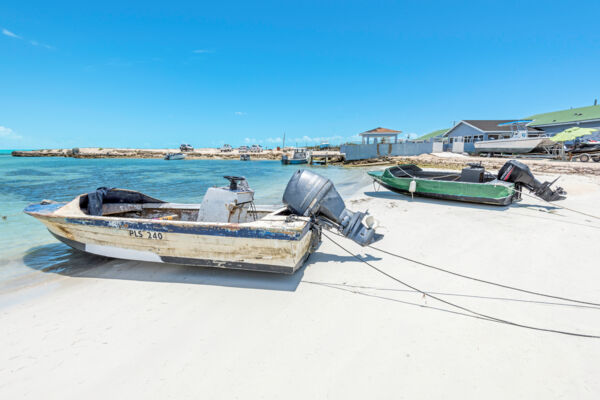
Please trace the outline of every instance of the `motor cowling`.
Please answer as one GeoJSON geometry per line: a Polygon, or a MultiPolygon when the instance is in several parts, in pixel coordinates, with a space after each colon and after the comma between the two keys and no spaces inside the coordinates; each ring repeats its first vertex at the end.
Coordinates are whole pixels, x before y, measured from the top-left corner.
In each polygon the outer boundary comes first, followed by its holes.
{"type": "Polygon", "coordinates": [[[366,212],[354,212],[347,209],[343,200],[329,179],[307,170],[298,170],[291,178],[287,185],[283,197],[283,202],[291,212],[304,216],[313,216],[319,219],[325,219],[324,223],[334,226],[345,236],[365,247],[383,236],[375,233],[373,217],[366,212]]]}
{"type": "Polygon", "coordinates": [[[562,200],[566,198],[566,191],[560,187],[557,187],[553,190],[551,186],[556,180],[552,182],[541,182],[537,180],[531,172],[528,166],[516,160],[510,160],[503,165],[499,171],[497,178],[503,181],[515,183],[517,185],[523,186],[533,192],[537,196],[547,201],[551,201],[562,200]]]}

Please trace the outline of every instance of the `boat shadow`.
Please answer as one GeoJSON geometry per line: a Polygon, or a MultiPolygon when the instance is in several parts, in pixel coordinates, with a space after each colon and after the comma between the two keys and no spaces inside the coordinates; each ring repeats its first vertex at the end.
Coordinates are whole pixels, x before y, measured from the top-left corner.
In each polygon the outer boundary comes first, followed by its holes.
{"type": "MultiPolygon", "coordinates": [[[[98,256],[76,250],[61,243],[53,243],[29,249],[23,257],[23,263],[29,268],[46,273],[78,278],[112,279],[164,283],[173,283],[197,285],[204,285],[282,291],[295,291],[303,277],[305,269],[316,263],[333,261],[338,262],[358,261],[353,256],[341,256],[317,252],[311,255],[303,267],[291,275],[252,271],[226,269],[124,260],[98,256]]],[[[379,258],[367,256],[365,260],[378,260],[379,258]]]]}
{"type": "Polygon", "coordinates": [[[370,191],[364,192],[365,196],[376,198],[394,200],[404,200],[410,202],[414,202],[439,205],[441,204],[456,207],[476,209],[500,211],[506,211],[512,207],[542,209],[548,211],[555,211],[561,209],[558,207],[549,205],[537,204],[531,204],[520,202],[502,206],[464,202],[444,199],[435,199],[418,196],[411,197],[410,195],[406,195],[382,189],[381,191],[370,191]]]}

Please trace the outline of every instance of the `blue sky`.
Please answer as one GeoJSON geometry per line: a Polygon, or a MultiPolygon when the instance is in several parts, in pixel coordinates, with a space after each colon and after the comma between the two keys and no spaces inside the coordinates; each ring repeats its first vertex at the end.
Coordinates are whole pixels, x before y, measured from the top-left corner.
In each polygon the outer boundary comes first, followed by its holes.
{"type": "Polygon", "coordinates": [[[32,2],[8,1],[0,2],[0,148],[20,148],[93,146],[166,147],[188,142],[198,146],[239,145],[247,142],[275,146],[285,132],[289,143],[303,144],[328,138],[337,143],[378,125],[418,134],[449,126],[461,119],[509,119],[549,111],[592,104],[600,95],[600,2],[496,1],[458,2],[419,1],[403,2],[370,1],[218,2],[32,2]]]}

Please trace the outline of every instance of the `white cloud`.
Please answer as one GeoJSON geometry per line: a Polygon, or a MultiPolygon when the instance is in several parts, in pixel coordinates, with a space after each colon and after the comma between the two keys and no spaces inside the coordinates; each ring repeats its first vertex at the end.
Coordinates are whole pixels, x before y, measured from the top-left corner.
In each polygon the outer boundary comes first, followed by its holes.
{"type": "Polygon", "coordinates": [[[254,138],[250,138],[246,137],[244,140],[245,143],[248,144],[262,144],[264,142],[263,140],[254,138]]]}
{"type": "Polygon", "coordinates": [[[241,116],[246,115],[248,114],[245,112],[237,111],[233,113],[237,116],[241,116]]]}
{"type": "Polygon", "coordinates": [[[192,51],[193,53],[197,54],[201,54],[212,53],[212,51],[211,50],[203,49],[196,49],[192,51]]]}
{"type": "MultiPolygon", "coordinates": [[[[298,138],[290,138],[288,143],[309,144],[320,144],[321,142],[325,142],[336,143],[348,141],[349,139],[338,135],[334,136],[322,137],[310,137],[306,135],[298,138]]],[[[288,139],[285,140],[288,142],[288,139]]]]}
{"type": "Polygon", "coordinates": [[[23,138],[21,136],[16,134],[12,129],[2,126],[0,126],[0,138],[7,139],[13,139],[15,140],[23,138]]]}
{"type": "MultiPolygon", "coordinates": [[[[24,38],[4,28],[2,30],[2,34],[6,36],[14,38],[23,40],[24,38]]],[[[29,43],[34,46],[38,46],[43,47],[47,49],[54,49],[54,47],[43,43],[41,43],[35,40],[28,40],[29,43]]]]}
{"type": "Polygon", "coordinates": [[[2,32],[3,35],[18,39],[22,39],[22,37],[4,28],[3,27],[2,32]]]}

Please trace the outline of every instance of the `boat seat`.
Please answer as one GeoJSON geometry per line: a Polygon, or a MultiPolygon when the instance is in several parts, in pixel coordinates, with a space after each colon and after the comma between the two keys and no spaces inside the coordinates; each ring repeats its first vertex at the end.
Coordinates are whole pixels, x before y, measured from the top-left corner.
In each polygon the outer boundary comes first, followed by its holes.
{"type": "Polygon", "coordinates": [[[484,182],[485,169],[482,167],[469,167],[463,169],[461,173],[460,182],[476,183],[480,183],[484,182]]]}

